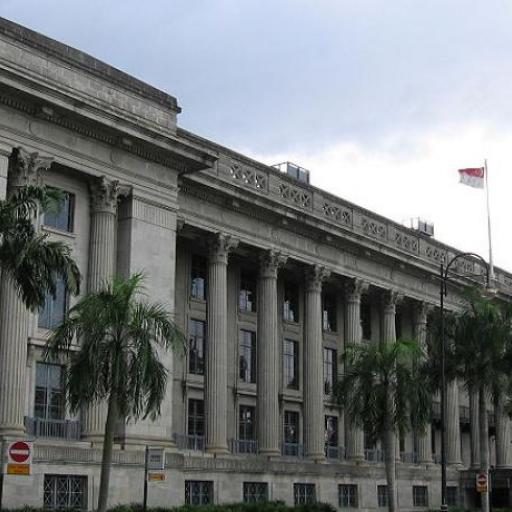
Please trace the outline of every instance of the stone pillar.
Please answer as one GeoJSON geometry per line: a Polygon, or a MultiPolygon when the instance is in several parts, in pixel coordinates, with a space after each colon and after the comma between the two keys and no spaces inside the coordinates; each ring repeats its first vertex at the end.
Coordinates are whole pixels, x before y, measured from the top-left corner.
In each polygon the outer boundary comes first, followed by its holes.
{"type": "MultiPolygon", "coordinates": [[[[19,295],[14,280],[9,273],[3,271],[0,286],[0,437],[7,436],[23,436],[25,432],[24,421],[26,393],[26,374],[29,312],[19,295]]],[[[39,172],[50,167],[52,159],[41,157],[36,153],[29,153],[18,147],[10,162],[7,187],[7,197],[12,196],[18,190],[27,185],[39,185],[39,172]]],[[[6,166],[5,153],[1,161],[2,168],[6,166]]]]}
{"type": "Polygon", "coordinates": [[[278,322],[278,313],[282,310],[278,307],[277,298],[277,277],[279,268],[285,264],[287,257],[277,251],[271,250],[261,254],[257,296],[258,335],[257,344],[257,427],[259,447],[259,453],[266,456],[276,456],[280,455],[279,440],[280,424],[278,395],[279,391],[280,368],[278,322]]]}
{"type": "Polygon", "coordinates": [[[446,448],[447,464],[452,465],[462,465],[461,452],[459,401],[459,392],[457,379],[447,383],[446,398],[446,448]]]}
{"type": "Polygon", "coordinates": [[[305,321],[304,362],[304,432],[306,456],[320,462],[325,460],[325,434],[323,418],[324,414],[323,400],[324,396],[323,383],[323,349],[322,310],[321,301],[322,283],[330,273],[323,267],[316,265],[306,270],[305,321]]]}
{"type": "Polygon", "coordinates": [[[498,397],[495,409],[496,435],[496,442],[495,446],[496,452],[496,468],[505,468],[510,467],[509,448],[510,450],[510,419],[505,410],[505,395],[501,392],[498,397]]]}
{"type": "MultiPolygon", "coordinates": [[[[90,183],[91,203],[91,213],[87,289],[89,293],[97,292],[113,279],[115,272],[115,262],[117,219],[117,207],[120,187],[118,181],[110,180],[104,176],[90,183]]],[[[82,437],[95,444],[103,441],[107,411],[107,402],[99,402],[86,408],[83,413],[82,437]]]]}
{"type": "Polygon", "coordinates": [[[207,326],[206,363],[205,407],[206,415],[206,450],[211,453],[228,453],[227,438],[227,296],[227,268],[229,252],[238,245],[238,241],[227,235],[219,233],[210,240],[208,283],[207,326]]]}
{"type": "MultiPolygon", "coordinates": [[[[414,334],[419,347],[424,353],[426,350],[427,320],[429,305],[423,302],[419,302],[415,304],[414,313],[414,334]]],[[[433,463],[431,443],[432,430],[429,422],[425,427],[425,431],[418,433],[418,463],[423,464],[429,464],[433,463]]]]}
{"type": "MultiPolygon", "coordinates": [[[[361,319],[360,314],[362,293],[366,292],[368,288],[368,284],[359,279],[351,279],[346,286],[346,332],[345,345],[353,345],[361,343],[361,319]]],[[[346,414],[346,452],[348,460],[359,461],[364,461],[364,431],[360,426],[352,424],[346,414]]]]}
{"type": "Polygon", "coordinates": [[[478,391],[471,389],[469,392],[470,414],[470,436],[471,468],[480,469],[480,440],[479,417],[479,402],[478,391]]]}

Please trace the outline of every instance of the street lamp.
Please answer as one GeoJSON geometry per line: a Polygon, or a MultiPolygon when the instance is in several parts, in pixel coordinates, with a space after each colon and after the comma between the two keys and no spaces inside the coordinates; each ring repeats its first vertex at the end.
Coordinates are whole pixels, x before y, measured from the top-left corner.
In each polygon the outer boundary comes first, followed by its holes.
{"type": "Polygon", "coordinates": [[[446,386],[445,363],[445,338],[444,299],[447,294],[447,289],[448,273],[453,264],[460,258],[468,256],[478,259],[483,263],[486,271],[486,289],[490,290],[490,272],[488,263],[478,254],[465,252],[455,255],[447,264],[441,263],[440,268],[440,308],[441,352],[441,512],[447,511],[446,488],[446,386]]]}

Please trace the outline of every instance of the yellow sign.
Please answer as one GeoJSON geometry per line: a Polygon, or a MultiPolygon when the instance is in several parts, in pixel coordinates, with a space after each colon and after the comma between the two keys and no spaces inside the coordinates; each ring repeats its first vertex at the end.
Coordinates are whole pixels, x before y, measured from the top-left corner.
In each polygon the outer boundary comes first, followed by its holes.
{"type": "Polygon", "coordinates": [[[7,474],[10,475],[30,475],[30,465],[28,464],[18,464],[11,463],[7,464],[7,474]]]}
{"type": "Polygon", "coordinates": [[[479,493],[484,493],[488,492],[488,487],[487,474],[484,472],[482,472],[477,474],[476,479],[476,491],[479,493]]]}
{"type": "Polygon", "coordinates": [[[165,481],[166,479],[166,475],[163,473],[148,473],[148,481],[165,481]]]}

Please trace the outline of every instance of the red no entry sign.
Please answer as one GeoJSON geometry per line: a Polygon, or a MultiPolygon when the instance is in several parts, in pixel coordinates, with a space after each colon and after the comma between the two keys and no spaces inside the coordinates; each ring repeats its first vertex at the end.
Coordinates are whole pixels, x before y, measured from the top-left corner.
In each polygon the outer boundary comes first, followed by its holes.
{"type": "Polygon", "coordinates": [[[28,462],[30,458],[31,453],[31,449],[29,444],[23,441],[19,441],[12,443],[9,447],[8,452],[10,459],[14,462],[19,464],[28,462]]]}

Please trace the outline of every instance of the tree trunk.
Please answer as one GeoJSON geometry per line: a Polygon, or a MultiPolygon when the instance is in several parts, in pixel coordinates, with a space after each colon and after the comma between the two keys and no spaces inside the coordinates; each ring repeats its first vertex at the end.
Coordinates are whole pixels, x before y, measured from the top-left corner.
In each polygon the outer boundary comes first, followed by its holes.
{"type": "MultiPolygon", "coordinates": [[[[479,419],[480,441],[480,471],[485,473],[487,476],[488,487],[489,485],[489,460],[488,437],[488,422],[486,402],[486,388],[482,384],[479,388],[479,419]]],[[[481,512],[489,512],[490,508],[489,499],[489,492],[481,492],[481,512]]],[[[489,486],[487,490],[489,491],[489,486]]]]}
{"type": "Polygon", "coordinates": [[[397,495],[396,472],[396,458],[395,454],[396,446],[396,435],[391,425],[387,425],[386,430],[383,437],[385,469],[388,492],[388,508],[389,512],[397,512],[397,495]]]}
{"type": "Polygon", "coordinates": [[[108,403],[108,410],[106,423],[101,466],[100,483],[98,502],[98,512],[105,512],[107,508],[110,473],[111,468],[114,436],[118,418],[117,409],[117,393],[113,391],[110,395],[108,403]]]}

